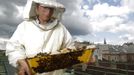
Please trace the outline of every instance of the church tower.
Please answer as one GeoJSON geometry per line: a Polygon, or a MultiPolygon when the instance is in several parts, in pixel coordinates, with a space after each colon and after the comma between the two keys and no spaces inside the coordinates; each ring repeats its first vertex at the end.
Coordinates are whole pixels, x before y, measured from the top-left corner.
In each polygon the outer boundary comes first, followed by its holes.
{"type": "Polygon", "coordinates": [[[105,37],[104,39],[104,44],[107,44],[105,37]]]}

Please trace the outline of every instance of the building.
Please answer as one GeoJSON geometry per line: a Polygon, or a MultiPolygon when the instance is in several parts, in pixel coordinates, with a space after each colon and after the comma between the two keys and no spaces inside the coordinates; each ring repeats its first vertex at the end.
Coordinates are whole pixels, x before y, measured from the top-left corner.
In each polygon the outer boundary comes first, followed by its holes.
{"type": "Polygon", "coordinates": [[[131,44],[127,45],[125,45],[119,46],[115,45],[117,46],[111,46],[107,47],[109,48],[109,53],[107,52],[103,52],[102,54],[102,58],[109,61],[120,62],[128,62],[129,63],[134,62],[134,44],[129,45],[131,44]]]}

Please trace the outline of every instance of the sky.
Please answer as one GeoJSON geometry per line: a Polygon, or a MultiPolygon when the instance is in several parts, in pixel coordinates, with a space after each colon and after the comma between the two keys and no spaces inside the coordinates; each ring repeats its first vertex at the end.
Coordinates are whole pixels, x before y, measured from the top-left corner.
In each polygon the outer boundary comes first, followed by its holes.
{"type": "MultiPolygon", "coordinates": [[[[106,39],[107,43],[110,44],[122,44],[126,42],[134,42],[134,0],[56,0],[61,3],[66,7],[66,11],[63,16],[62,21],[62,22],[67,28],[75,40],[80,41],[89,41],[95,43],[103,43],[103,40],[106,39]]],[[[0,38],[3,39],[8,39],[11,37],[17,26],[17,25],[23,21],[23,19],[22,15],[23,9],[27,1],[28,0],[0,0],[0,38]]]]}

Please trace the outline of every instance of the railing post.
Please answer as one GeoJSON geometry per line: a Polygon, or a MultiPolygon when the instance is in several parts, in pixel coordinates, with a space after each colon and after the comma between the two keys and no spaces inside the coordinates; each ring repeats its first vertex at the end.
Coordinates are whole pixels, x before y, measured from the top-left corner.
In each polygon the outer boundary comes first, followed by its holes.
{"type": "Polygon", "coordinates": [[[3,61],[3,63],[6,75],[9,75],[8,72],[5,62],[7,61],[3,61]]]}
{"type": "Polygon", "coordinates": [[[127,63],[125,63],[126,69],[126,71],[127,75],[128,75],[128,68],[127,63]]]}

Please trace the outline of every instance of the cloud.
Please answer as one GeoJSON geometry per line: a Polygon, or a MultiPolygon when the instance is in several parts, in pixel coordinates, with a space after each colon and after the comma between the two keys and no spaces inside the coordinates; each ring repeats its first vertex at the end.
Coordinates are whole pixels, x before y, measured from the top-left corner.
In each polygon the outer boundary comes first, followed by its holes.
{"type": "Polygon", "coordinates": [[[119,41],[126,42],[134,42],[134,35],[129,34],[125,34],[118,37],[122,40],[119,41]]]}
{"type": "Polygon", "coordinates": [[[66,12],[64,13],[63,22],[67,28],[68,28],[72,35],[84,35],[89,34],[92,30],[93,29],[89,28],[89,20],[87,18],[83,17],[83,12],[81,8],[81,4],[82,0],[57,0],[60,2],[65,5],[66,9],[66,12]]]}
{"type": "Polygon", "coordinates": [[[0,38],[0,50],[6,50],[6,46],[8,39],[2,38],[0,38]]]}
{"type": "Polygon", "coordinates": [[[92,18],[96,17],[95,18],[102,16],[118,16],[123,15],[129,12],[129,9],[127,7],[123,7],[111,6],[108,4],[106,3],[102,3],[104,4],[98,4],[94,5],[93,10],[87,10],[85,11],[87,15],[88,15],[92,18]]]}
{"type": "Polygon", "coordinates": [[[91,22],[89,22],[91,26],[92,26],[94,31],[96,32],[103,31],[113,31],[115,29],[121,24],[125,21],[127,14],[131,11],[126,7],[120,7],[110,6],[106,3],[102,4],[98,4],[94,5],[93,10],[85,10],[86,15],[87,15],[90,20],[89,21],[91,22]]]}
{"type": "MultiPolygon", "coordinates": [[[[98,3],[94,5],[92,9],[83,9],[85,12],[85,14],[89,20],[89,23],[92,28],[93,28],[93,32],[91,33],[104,32],[102,33],[109,32],[119,34],[118,36],[122,36],[123,37],[123,36],[122,32],[123,33],[131,35],[131,36],[132,37],[128,36],[129,38],[134,37],[133,29],[131,28],[134,28],[134,19],[132,18],[133,16],[132,14],[134,14],[132,11],[132,9],[130,9],[130,6],[126,4],[125,5],[117,6],[109,5],[109,4],[105,2],[106,3],[98,3]],[[128,15],[130,15],[131,13],[131,16],[128,15]],[[131,30],[133,31],[130,31],[131,30]]],[[[123,38],[121,38],[120,37],[116,39],[122,39],[123,41],[123,38]]],[[[131,40],[131,41],[133,40],[129,39],[127,40],[131,40]]]]}
{"type": "Polygon", "coordinates": [[[130,8],[132,12],[133,11],[134,13],[134,0],[121,0],[121,4],[122,6],[126,6],[130,8]]]}
{"type": "Polygon", "coordinates": [[[134,22],[128,22],[128,23],[120,25],[120,26],[117,30],[117,31],[124,32],[124,34],[120,35],[119,38],[123,40],[120,40],[126,42],[131,42],[129,41],[134,42],[134,28],[133,30],[134,26],[134,22]]]}
{"type": "Polygon", "coordinates": [[[3,0],[5,1],[0,1],[0,10],[1,8],[0,13],[0,18],[1,16],[0,21],[0,37],[7,38],[9,38],[12,34],[16,28],[16,27],[22,20],[22,18],[21,17],[17,17],[19,13],[18,8],[17,10],[17,6],[23,6],[26,1],[22,0],[3,0]]]}
{"type": "Polygon", "coordinates": [[[89,8],[89,6],[87,5],[83,5],[83,9],[86,10],[90,9],[89,8]]]}

